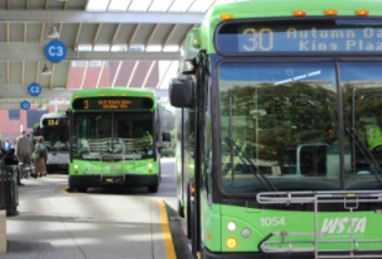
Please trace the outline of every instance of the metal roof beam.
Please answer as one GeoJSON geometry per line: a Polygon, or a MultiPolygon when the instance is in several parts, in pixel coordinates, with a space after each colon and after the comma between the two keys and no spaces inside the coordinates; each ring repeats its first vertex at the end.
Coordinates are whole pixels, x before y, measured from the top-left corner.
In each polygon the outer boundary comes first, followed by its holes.
{"type": "Polygon", "coordinates": [[[73,42],[73,46],[77,46],[79,41],[79,37],[80,37],[83,25],[84,24],[79,23],[81,24],[78,24],[76,34],[73,42]]]}
{"type": "MultiPolygon", "coordinates": [[[[137,60],[178,60],[180,52],[136,52],[132,51],[122,52],[97,51],[93,52],[78,52],[68,48],[66,60],[137,60]]],[[[46,61],[46,58],[44,54],[43,46],[38,43],[9,42],[7,43],[0,43],[0,61],[46,61]]]]}
{"type": "Polygon", "coordinates": [[[72,55],[69,54],[66,59],[69,60],[175,60],[179,60],[180,52],[110,52],[83,52],[72,55]]]}
{"type": "Polygon", "coordinates": [[[96,32],[93,39],[92,44],[93,50],[95,46],[100,34],[102,28],[102,24],[98,24],[96,32]]]}
{"type": "Polygon", "coordinates": [[[114,45],[117,38],[119,34],[120,30],[122,26],[122,24],[118,24],[115,30],[111,40],[110,43],[110,47],[112,47],[114,45]]]}
{"type": "Polygon", "coordinates": [[[141,26],[141,24],[137,24],[134,29],[134,30],[129,38],[128,43],[128,47],[132,47],[130,46],[132,45],[141,26]]]}
{"type": "Polygon", "coordinates": [[[56,64],[53,63],[52,66],[52,71],[50,76],[49,85],[49,89],[53,89],[53,86],[55,78],[55,72],[56,64]]]}
{"type": "Polygon", "coordinates": [[[93,12],[79,11],[57,10],[32,10],[0,10],[0,23],[5,22],[22,23],[26,22],[31,23],[39,23],[43,22],[52,23],[99,23],[110,23],[114,24],[118,23],[143,24],[155,24],[159,23],[164,24],[197,24],[202,22],[204,15],[203,13],[166,13],[165,15],[161,12],[131,12],[127,14],[126,12],[93,12]]]}

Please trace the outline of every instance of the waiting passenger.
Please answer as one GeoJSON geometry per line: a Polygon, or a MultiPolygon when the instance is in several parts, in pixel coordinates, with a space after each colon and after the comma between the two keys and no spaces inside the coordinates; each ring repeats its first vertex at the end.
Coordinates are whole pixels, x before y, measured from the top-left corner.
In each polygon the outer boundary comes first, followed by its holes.
{"type": "Polygon", "coordinates": [[[6,139],[5,143],[4,144],[4,150],[7,152],[9,152],[11,148],[12,145],[9,139],[6,139]]]}
{"type": "Polygon", "coordinates": [[[32,154],[33,150],[32,149],[32,145],[30,140],[26,135],[25,131],[22,131],[22,132],[18,139],[17,138],[16,151],[16,155],[20,163],[30,163],[31,161],[32,154]]]}
{"type": "Polygon", "coordinates": [[[37,177],[39,177],[46,176],[47,172],[46,168],[47,154],[47,149],[44,143],[44,138],[41,136],[40,136],[37,143],[36,144],[34,150],[35,164],[35,168],[37,177]]]}

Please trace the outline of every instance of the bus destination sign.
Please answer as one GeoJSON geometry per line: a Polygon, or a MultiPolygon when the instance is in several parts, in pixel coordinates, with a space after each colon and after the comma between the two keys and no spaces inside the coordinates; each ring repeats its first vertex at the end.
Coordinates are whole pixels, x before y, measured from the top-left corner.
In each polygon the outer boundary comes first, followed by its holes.
{"type": "Polygon", "coordinates": [[[58,119],[44,119],[43,121],[43,125],[46,126],[50,127],[59,126],[60,122],[60,120],[58,119]]]}
{"type": "Polygon", "coordinates": [[[153,101],[149,98],[127,97],[100,97],[98,98],[81,98],[73,100],[73,108],[76,110],[116,110],[114,111],[123,110],[129,110],[133,109],[137,110],[142,109],[152,109],[153,105],[153,101]]]}
{"type": "Polygon", "coordinates": [[[342,25],[332,25],[308,24],[300,25],[302,24],[279,25],[271,24],[265,25],[253,24],[228,24],[222,27],[218,34],[217,41],[218,50],[224,53],[280,53],[303,52],[307,53],[322,52],[338,53],[342,52],[349,53],[371,53],[382,52],[382,25],[378,26],[356,25],[358,26],[342,25]]]}

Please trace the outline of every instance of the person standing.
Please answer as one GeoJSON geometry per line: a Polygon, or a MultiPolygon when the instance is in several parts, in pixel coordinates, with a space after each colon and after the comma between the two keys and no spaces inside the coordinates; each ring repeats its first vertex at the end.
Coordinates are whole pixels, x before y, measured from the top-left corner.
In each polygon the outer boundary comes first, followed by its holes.
{"type": "Polygon", "coordinates": [[[4,144],[4,149],[7,153],[8,152],[11,150],[11,143],[9,139],[6,139],[5,143],[4,144]]]}
{"type": "Polygon", "coordinates": [[[43,136],[40,136],[34,148],[35,166],[36,173],[37,177],[39,177],[46,176],[47,172],[46,167],[47,153],[47,149],[44,143],[44,139],[43,136]]]}
{"type": "Polygon", "coordinates": [[[20,136],[17,138],[16,142],[15,153],[19,163],[18,176],[18,185],[22,185],[20,181],[22,177],[26,177],[28,176],[24,169],[26,168],[30,168],[30,166],[33,150],[29,139],[26,135],[26,131],[22,131],[20,136]]]}
{"type": "Polygon", "coordinates": [[[33,150],[32,151],[30,140],[26,135],[25,131],[23,131],[19,137],[18,137],[16,145],[16,155],[20,162],[23,163],[30,163],[33,150]]]}

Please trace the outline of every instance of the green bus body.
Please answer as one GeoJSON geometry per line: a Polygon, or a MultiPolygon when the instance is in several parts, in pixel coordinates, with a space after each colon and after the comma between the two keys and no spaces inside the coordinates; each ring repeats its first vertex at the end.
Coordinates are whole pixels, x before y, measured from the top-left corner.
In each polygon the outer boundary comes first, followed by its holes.
{"type": "Polygon", "coordinates": [[[256,0],[216,6],[211,9],[201,26],[190,31],[184,44],[178,80],[190,80],[195,81],[193,107],[178,105],[177,122],[176,165],[178,189],[179,214],[186,217],[188,235],[191,239],[193,254],[201,253],[202,258],[263,258],[267,259],[290,258],[382,258],[382,193],[381,166],[382,124],[378,118],[382,104],[381,74],[382,62],[382,7],[379,1],[356,1],[256,0]],[[377,133],[371,124],[378,122],[377,133]]]}
{"type": "Polygon", "coordinates": [[[74,92],[71,103],[70,132],[70,143],[69,188],[84,191],[89,187],[106,186],[148,186],[150,192],[156,192],[160,181],[160,169],[159,154],[156,143],[159,138],[160,125],[158,116],[156,95],[153,91],[144,89],[112,88],[93,90],[83,90],[74,92]],[[148,100],[149,106],[138,106],[145,102],[140,100],[148,100]]]}

